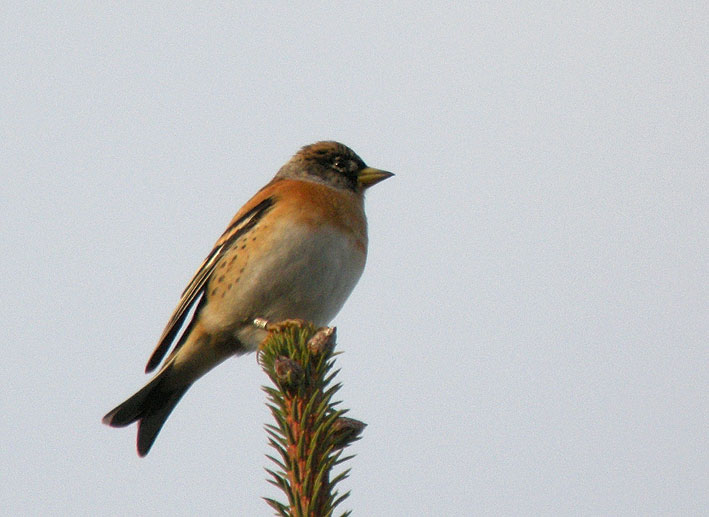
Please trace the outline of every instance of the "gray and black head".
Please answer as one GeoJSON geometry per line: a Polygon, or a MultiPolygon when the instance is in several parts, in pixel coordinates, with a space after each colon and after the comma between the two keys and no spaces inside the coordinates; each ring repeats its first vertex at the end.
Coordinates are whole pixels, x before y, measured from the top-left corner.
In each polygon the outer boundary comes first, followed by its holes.
{"type": "Polygon", "coordinates": [[[276,176],[278,178],[300,179],[319,182],[333,187],[360,192],[377,183],[392,176],[392,173],[368,167],[356,153],[346,146],[340,143],[332,141],[322,141],[304,147],[295,154],[292,159],[281,168],[276,176]]]}

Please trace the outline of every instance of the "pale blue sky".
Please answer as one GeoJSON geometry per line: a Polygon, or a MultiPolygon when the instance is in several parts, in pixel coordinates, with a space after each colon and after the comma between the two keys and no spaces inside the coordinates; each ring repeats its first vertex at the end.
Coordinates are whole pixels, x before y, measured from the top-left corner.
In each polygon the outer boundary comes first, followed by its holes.
{"type": "Polygon", "coordinates": [[[116,430],[100,425],[102,415],[144,383],[143,367],[184,286],[233,214],[300,146],[320,139],[340,139],[373,165],[398,174],[369,192],[370,252],[365,274],[337,319],[343,400],[353,416],[369,423],[343,488],[353,490],[345,505],[357,515],[697,515],[709,512],[708,295],[708,9],[705,2],[521,2],[489,3],[372,2],[258,6],[247,3],[117,5],[4,3],[0,19],[1,67],[0,287],[5,299],[0,317],[5,334],[0,434],[0,513],[14,515],[271,515],[261,496],[277,494],[265,481],[267,412],[260,386],[267,381],[253,355],[226,362],[195,385],[173,413],[147,459],[135,454],[135,428],[116,430]]]}

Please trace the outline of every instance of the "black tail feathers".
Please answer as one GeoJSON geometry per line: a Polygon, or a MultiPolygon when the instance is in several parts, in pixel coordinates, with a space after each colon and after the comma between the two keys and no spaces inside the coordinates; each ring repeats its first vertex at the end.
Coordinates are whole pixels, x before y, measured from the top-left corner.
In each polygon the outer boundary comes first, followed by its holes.
{"type": "Polygon", "coordinates": [[[167,386],[166,380],[169,376],[170,368],[168,367],[159,374],[144,387],[124,402],[115,408],[103,417],[102,422],[113,427],[124,427],[138,421],[137,451],[141,457],[148,453],[166,420],[178,402],[189,388],[190,384],[183,386],[167,386]]]}

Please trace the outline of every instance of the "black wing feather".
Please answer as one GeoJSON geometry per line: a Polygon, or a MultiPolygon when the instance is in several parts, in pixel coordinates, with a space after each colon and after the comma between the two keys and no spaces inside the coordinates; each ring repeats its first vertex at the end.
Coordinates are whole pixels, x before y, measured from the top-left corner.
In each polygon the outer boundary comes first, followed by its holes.
{"type": "MultiPolygon", "coordinates": [[[[163,332],[146,366],[146,373],[153,371],[163,359],[182,326],[191,308],[200,298],[213,272],[224,254],[238,238],[255,226],[258,222],[273,205],[274,199],[270,196],[259,203],[227,228],[215,247],[203,262],[182,294],[179,302],[163,332]]],[[[176,349],[181,345],[183,340],[179,341],[176,349]]],[[[193,318],[198,314],[197,309],[193,318]]]]}

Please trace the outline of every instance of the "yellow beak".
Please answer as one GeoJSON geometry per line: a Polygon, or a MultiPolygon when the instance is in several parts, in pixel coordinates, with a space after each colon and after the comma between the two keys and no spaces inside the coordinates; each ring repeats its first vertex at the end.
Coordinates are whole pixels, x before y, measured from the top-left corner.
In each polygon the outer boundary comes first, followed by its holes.
{"type": "Polygon", "coordinates": [[[360,170],[357,177],[358,182],[362,187],[366,189],[390,177],[394,176],[393,173],[377,169],[375,168],[367,167],[360,170]]]}

